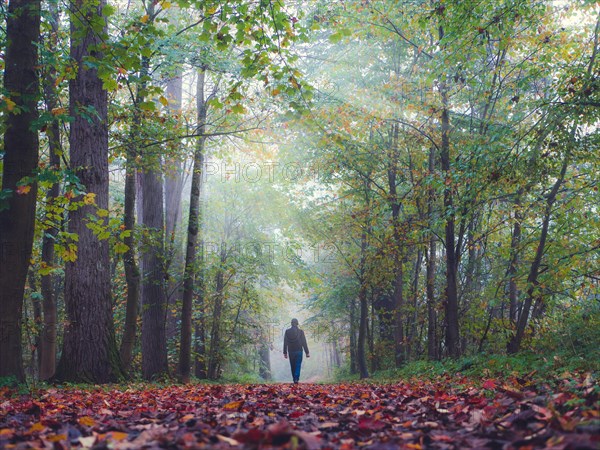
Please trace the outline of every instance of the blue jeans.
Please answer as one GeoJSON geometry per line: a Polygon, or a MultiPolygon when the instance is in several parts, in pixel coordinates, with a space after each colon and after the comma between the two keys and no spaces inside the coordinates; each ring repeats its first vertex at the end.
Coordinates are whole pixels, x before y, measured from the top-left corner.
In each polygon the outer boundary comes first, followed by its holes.
{"type": "Polygon", "coordinates": [[[298,351],[289,351],[289,357],[292,376],[294,383],[299,381],[301,366],[303,357],[303,351],[302,350],[298,351]]]}

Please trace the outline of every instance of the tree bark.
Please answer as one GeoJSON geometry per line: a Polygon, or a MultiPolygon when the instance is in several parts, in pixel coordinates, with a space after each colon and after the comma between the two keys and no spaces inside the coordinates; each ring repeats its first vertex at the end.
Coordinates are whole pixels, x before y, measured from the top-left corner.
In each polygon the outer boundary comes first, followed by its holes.
{"type": "Polygon", "coordinates": [[[360,311],[357,350],[357,359],[359,375],[362,380],[369,377],[366,354],[367,323],[368,319],[367,285],[366,282],[366,267],[367,235],[364,230],[361,237],[360,274],[360,286],[358,296],[360,311]]]}
{"type": "Polygon", "coordinates": [[[211,329],[208,366],[208,378],[213,380],[219,377],[219,369],[221,362],[221,319],[223,302],[224,288],[224,269],[227,258],[226,245],[222,241],[221,245],[219,267],[215,276],[215,300],[213,308],[213,313],[211,329]]]}
{"type": "Polygon", "coordinates": [[[261,338],[259,352],[260,363],[259,368],[259,375],[262,379],[266,381],[271,381],[270,349],[270,345],[268,340],[264,334],[261,338]]]}
{"type": "Polygon", "coordinates": [[[405,361],[405,353],[403,321],[404,298],[403,294],[404,288],[404,276],[403,265],[404,241],[401,231],[400,216],[401,206],[398,198],[397,189],[397,170],[398,148],[398,140],[399,128],[397,124],[392,125],[390,148],[388,160],[388,179],[389,201],[392,212],[393,242],[394,279],[393,284],[394,326],[394,347],[395,363],[396,367],[400,367],[405,361]]]}
{"type": "Polygon", "coordinates": [[[349,339],[349,343],[350,347],[349,351],[350,355],[350,371],[352,375],[358,372],[357,354],[356,323],[356,300],[353,298],[350,305],[350,325],[349,330],[350,334],[349,339]]]}
{"type": "Polygon", "coordinates": [[[410,358],[412,354],[417,354],[415,347],[417,341],[416,337],[417,333],[418,309],[419,289],[419,281],[421,268],[423,257],[423,253],[420,247],[417,253],[414,268],[414,272],[412,291],[412,316],[409,324],[407,324],[408,334],[407,357],[410,358]]]}
{"type": "MultiPolygon", "coordinates": [[[[136,242],[134,235],[136,220],[137,179],[138,169],[136,161],[139,151],[135,143],[143,135],[142,124],[142,112],[139,106],[145,99],[145,92],[147,85],[146,78],[149,72],[150,64],[150,58],[142,57],[139,75],[140,81],[137,87],[132,117],[131,129],[127,146],[125,167],[124,218],[124,227],[129,233],[124,239],[124,244],[128,247],[123,256],[123,260],[127,289],[126,314],[123,334],[121,342],[120,353],[121,362],[126,372],[130,368],[137,331],[137,322],[140,306],[141,276],[136,255],[136,242]]],[[[140,201],[141,208],[139,218],[143,213],[143,205],[140,201]]]]}
{"type": "MultiPolygon", "coordinates": [[[[43,299],[43,326],[39,350],[40,354],[40,360],[39,379],[48,380],[54,375],[56,368],[57,322],[57,313],[56,296],[54,288],[54,274],[41,275],[41,292],[43,299]]],[[[60,125],[58,120],[53,120],[48,126],[46,133],[49,147],[49,164],[51,169],[58,171],[61,165],[60,154],[62,150],[61,142],[60,125]]],[[[53,110],[59,106],[56,90],[57,71],[54,65],[50,64],[43,83],[46,108],[47,112],[51,114],[53,110]]],[[[55,262],[54,242],[58,232],[57,227],[49,227],[44,232],[41,257],[42,263],[49,267],[53,266],[55,262]]],[[[59,12],[57,2],[49,1],[50,24],[51,28],[48,40],[49,47],[55,49],[58,43],[59,12]]],[[[47,192],[46,199],[48,204],[53,204],[60,193],[60,184],[55,181],[47,192]]]]}
{"type": "Polygon", "coordinates": [[[446,331],[445,342],[448,355],[453,358],[457,358],[460,354],[460,341],[458,315],[458,291],[457,280],[458,258],[455,245],[455,216],[453,200],[453,190],[450,157],[450,142],[449,137],[450,127],[447,92],[447,88],[443,84],[440,88],[442,100],[441,125],[441,165],[442,171],[446,178],[446,185],[444,191],[444,211],[446,216],[445,231],[446,271],[445,308],[445,319],[446,331]]]}
{"type": "Polygon", "coordinates": [[[514,206],[514,219],[513,230],[511,240],[511,258],[508,272],[509,284],[509,320],[511,324],[515,324],[518,316],[518,304],[519,292],[516,280],[516,276],[518,268],[521,237],[521,221],[522,219],[520,210],[521,204],[521,196],[523,192],[523,188],[520,188],[516,195],[514,206]]]}
{"type": "Polygon", "coordinates": [[[100,240],[86,225],[86,218],[98,209],[108,210],[109,200],[107,105],[107,94],[95,69],[86,63],[90,58],[102,59],[103,55],[98,50],[102,44],[102,36],[88,25],[100,18],[103,22],[102,11],[106,3],[77,0],[71,7],[79,13],[71,18],[71,57],[78,67],[77,76],[69,82],[70,102],[70,114],[74,117],[70,130],[70,162],[86,192],[95,194],[95,205],[86,205],[70,212],[68,230],[78,235],[77,258],[74,262],[67,262],[65,272],[65,301],[67,320],[64,334],[62,355],[54,378],[63,381],[104,383],[117,381],[123,376],[113,328],[109,250],[108,239],[100,240]]]}
{"type": "Polygon", "coordinates": [[[0,205],[0,377],[15,377],[19,382],[25,379],[22,357],[21,322],[25,285],[33,241],[37,186],[33,181],[27,183],[32,189],[28,192],[17,193],[17,183],[26,177],[33,177],[38,160],[39,141],[37,132],[33,126],[38,117],[37,102],[39,94],[37,69],[38,59],[38,45],[40,33],[40,0],[9,0],[6,28],[6,46],[4,80],[4,88],[13,103],[13,108],[5,118],[4,149],[4,160],[2,182],[2,190],[13,190],[7,205],[0,205]]]}
{"type": "MultiPolygon", "coordinates": [[[[433,213],[435,198],[435,189],[430,186],[428,194],[428,212],[427,212],[429,224],[429,243],[427,251],[426,264],[426,287],[428,318],[428,359],[435,360],[439,359],[438,353],[437,330],[437,314],[435,294],[436,250],[436,238],[433,231],[434,223],[433,213]]],[[[431,177],[434,174],[435,166],[435,149],[432,147],[429,154],[429,173],[431,177]]]]}
{"type": "MultiPolygon", "coordinates": [[[[179,369],[181,381],[185,383],[189,382],[191,366],[191,347],[193,304],[194,289],[198,263],[204,263],[198,260],[197,255],[198,236],[200,228],[200,199],[202,187],[202,181],[204,158],[204,149],[205,139],[202,135],[197,141],[194,157],[190,197],[190,210],[189,215],[183,287],[181,322],[181,335],[179,369]]],[[[197,108],[198,134],[203,134],[205,130],[206,114],[206,106],[204,96],[204,87],[205,71],[201,69],[198,73],[197,88],[197,108]]],[[[201,297],[200,302],[203,306],[204,301],[201,297]]]]}
{"type": "Polygon", "coordinates": [[[136,258],[136,243],[134,238],[135,218],[136,190],[136,169],[133,161],[134,157],[133,152],[128,151],[126,166],[125,180],[124,223],[125,230],[131,233],[124,238],[124,244],[128,247],[123,256],[123,260],[127,289],[126,312],[124,328],[120,348],[120,359],[125,371],[129,371],[133,353],[136,338],[137,322],[140,304],[140,272],[136,258]]]}
{"type": "MultiPolygon", "coordinates": [[[[172,253],[178,224],[181,214],[181,199],[183,187],[183,180],[181,163],[177,158],[173,158],[169,162],[165,175],[165,199],[166,237],[169,244],[169,249],[172,253]]],[[[166,89],[169,110],[171,114],[176,115],[181,114],[182,100],[182,79],[180,71],[168,82],[166,89]]]]}
{"type": "Polygon", "coordinates": [[[518,318],[516,332],[510,340],[507,347],[507,351],[512,354],[517,353],[520,349],[530,315],[530,312],[533,302],[537,295],[536,291],[539,284],[538,280],[542,259],[545,251],[549,228],[552,212],[552,208],[555,202],[559,190],[564,181],[570,158],[571,150],[569,147],[564,157],[560,173],[546,199],[546,203],[545,210],[542,222],[542,227],[535,256],[532,262],[527,280],[528,286],[524,302],[518,318]]]}
{"type": "MultiPolygon", "coordinates": [[[[184,270],[184,255],[176,235],[181,214],[181,204],[183,185],[183,170],[179,155],[177,155],[177,143],[173,142],[169,147],[169,153],[165,158],[164,184],[165,206],[165,231],[167,261],[166,268],[169,274],[181,274],[184,270]]],[[[167,285],[167,329],[166,334],[168,340],[175,339],[181,332],[178,321],[179,314],[178,310],[181,299],[182,291],[179,277],[169,275],[169,281],[167,285]]],[[[182,84],[181,71],[180,70],[167,82],[166,91],[169,113],[176,120],[181,113],[182,95],[182,84]]]]}
{"type": "MultiPolygon", "coordinates": [[[[164,260],[165,249],[164,238],[163,178],[159,167],[153,167],[145,170],[142,175],[143,204],[142,223],[148,235],[148,240],[144,244],[142,259],[144,274],[142,282],[142,377],[148,381],[168,374],[168,366],[166,336],[166,326],[167,302],[165,288],[166,278],[164,260]]],[[[155,165],[159,164],[155,157],[155,165]]]]}

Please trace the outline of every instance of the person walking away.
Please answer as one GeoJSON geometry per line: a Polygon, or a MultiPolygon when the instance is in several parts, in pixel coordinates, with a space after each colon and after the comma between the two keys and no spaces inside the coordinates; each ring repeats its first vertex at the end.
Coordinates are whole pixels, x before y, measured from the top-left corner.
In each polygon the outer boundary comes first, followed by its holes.
{"type": "Polygon", "coordinates": [[[283,354],[286,359],[289,357],[293,381],[296,385],[299,381],[303,354],[303,349],[308,359],[310,355],[304,331],[299,328],[297,319],[292,319],[290,328],[285,331],[284,339],[283,354]]]}

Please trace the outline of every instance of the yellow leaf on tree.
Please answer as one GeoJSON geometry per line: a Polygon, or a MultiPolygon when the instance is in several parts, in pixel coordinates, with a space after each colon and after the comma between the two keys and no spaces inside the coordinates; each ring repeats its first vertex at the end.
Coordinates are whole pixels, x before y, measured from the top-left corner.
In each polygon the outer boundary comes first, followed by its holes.
{"type": "Polygon", "coordinates": [[[52,115],[56,116],[64,114],[67,112],[66,108],[62,107],[56,107],[58,108],[53,108],[51,111],[52,115]]]}
{"type": "Polygon", "coordinates": [[[159,98],[159,102],[164,106],[168,106],[168,101],[164,96],[160,96],[159,98]]]}
{"type": "Polygon", "coordinates": [[[88,193],[84,195],[83,200],[84,204],[88,205],[92,205],[95,204],[95,200],[96,194],[94,193],[88,193]]]}
{"type": "Polygon", "coordinates": [[[149,15],[147,14],[143,16],[142,16],[140,20],[143,24],[144,23],[148,22],[149,18],[149,15]]]}
{"type": "Polygon", "coordinates": [[[6,104],[6,108],[9,112],[14,110],[16,103],[10,99],[8,98],[4,98],[5,104],[6,104]]]}

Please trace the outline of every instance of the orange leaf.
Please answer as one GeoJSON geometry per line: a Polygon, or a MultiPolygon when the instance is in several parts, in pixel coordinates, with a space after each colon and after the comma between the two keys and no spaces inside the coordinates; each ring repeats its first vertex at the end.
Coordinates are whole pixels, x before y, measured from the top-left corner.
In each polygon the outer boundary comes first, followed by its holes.
{"type": "Polygon", "coordinates": [[[117,441],[121,441],[127,439],[128,435],[128,433],[113,431],[114,432],[107,433],[107,438],[117,441]]]}
{"type": "Polygon", "coordinates": [[[64,114],[67,112],[66,108],[62,107],[52,108],[51,113],[52,115],[56,116],[64,114]]]}
{"type": "Polygon", "coordinates": [[[27,185],[20,185],[22,186],[18,186],[16,190],[16,193],[20,195],[24,195],[30,192],[31,188],[31,186],[27,185]]]}
{"type": "Polygon", "coordinates": [[[78,422],[82,425],[86,426],[90,426],[90,427],[95,425],[95,421],[92,417],[86,416],[82,416],[84,417],[79,418],[78,422]]]}
{"type": "Polygon", "coordinates": [[[227,410],[235,410],[241,407],[244,403],[243,399],[239,401],[236,401],[230,402],[224,405],[223,408],[227,410]]]}
{"type": "Polygon", "coordinates": [[[59,442],[67,439],[67,435],[65,434],[54,434],[56,435],[51,435],[46,438],[49,442],[59,442]]]}
{"type": "Polygon", "coordinates": [[[34,432],[41,431],[45,430],[46,427],[40,422],[37,422],[32,425],[29,430],[30,433],[34,432]]]}

